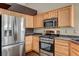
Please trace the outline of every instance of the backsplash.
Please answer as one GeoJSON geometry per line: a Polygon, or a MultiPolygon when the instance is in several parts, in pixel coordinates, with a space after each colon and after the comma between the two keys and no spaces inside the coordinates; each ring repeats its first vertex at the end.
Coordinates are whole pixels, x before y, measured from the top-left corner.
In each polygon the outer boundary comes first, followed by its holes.
{"type": "Polygon", "coordinates": [[[35,31],[33,32],[38,33],[44,33],[44,28],[38,28],[33,30],[35,31]]]}
{"type": "Polygon", "coordinates": [[[61,28],[60,30],[60,34],[67,35],[74,35],[79,36],[79,28],[61,28]]]}

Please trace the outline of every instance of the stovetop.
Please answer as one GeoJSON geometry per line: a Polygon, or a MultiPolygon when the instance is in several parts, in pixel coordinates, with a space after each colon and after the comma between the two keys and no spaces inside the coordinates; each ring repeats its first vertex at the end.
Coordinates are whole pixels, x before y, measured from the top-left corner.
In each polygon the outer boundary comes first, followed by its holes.
{"type": "Polygon", "coordinates": [[[57,36],[59,36],[55,34],[53,35],[43,35],[39,37],[44,38],[48,38],[52,39],[57,36]]]}

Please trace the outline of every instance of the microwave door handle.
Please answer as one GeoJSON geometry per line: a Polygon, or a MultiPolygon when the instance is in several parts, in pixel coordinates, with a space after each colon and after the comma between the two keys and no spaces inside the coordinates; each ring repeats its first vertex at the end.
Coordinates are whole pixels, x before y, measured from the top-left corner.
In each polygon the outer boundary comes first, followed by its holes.
{"type": "Polygon", "coordinates": [[[56,25],[56,21],[54,19],[53,24],[54,28],[56,25]]]}
{"type": "Polygon", "coordinates": [[[54,21],[52,21],[52,27],[54,27],[54,21]]]}

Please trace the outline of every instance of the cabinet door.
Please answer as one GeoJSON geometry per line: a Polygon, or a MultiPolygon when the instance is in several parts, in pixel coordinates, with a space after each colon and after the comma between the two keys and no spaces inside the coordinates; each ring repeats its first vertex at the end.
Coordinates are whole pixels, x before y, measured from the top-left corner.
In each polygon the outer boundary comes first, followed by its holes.
{"type": "Polygon", "coordinates": [[[43,15],[42,14],[34,16],[34,28],[39,28],[43,27],[43,15]]]}
{"type": "Polygon", "coordinates": [[[57,12],[57,10],[51,10],[53,11],[49,11],[49,18],[51,18],[58,17],[57,12]]]}
{"type": "Polygon", "coordinates": [[[56,39],[55,42],[55,56],[69,56],[69,46],[68,43],[69,45],[68,41],[64,40],[65,39],[61,40],[62,39],[56,39]]]}
{"type": "Polygon", "coordinates": [[[72,6],[68,6],[63,8],[58,9],[58,26],[61,27],[71,27],[72,25],[72,6]]]}
{"type": "Polygon", "coordinates": [[[75,42],[70,42],[70,56],[79,56],[79,44],[75,43],[77,42],[73,43],[75,42]]]}
{"type": "Polygon", "coordinates": [[[43,14],[44,20],[47,19],[51,18],[48,16],[50,16],[49,12],[46,12],[43,14]]]}
{"type": "Polygon", "coordinates": [[[32,51],[32,36],[29,36],[25,37],[25,49],[26,53],[32,51]]]}
{"type": "Polygon", "coordinates": [[[39,36],[33,36],[33,50],[38,53],[39,53],[39,36]]]}
{"type": "Polygon", "coordinates": [[[25,27],[28,28],[33,28],[33,16],[31,16],[27,15],[25,21],[25,27]]]}

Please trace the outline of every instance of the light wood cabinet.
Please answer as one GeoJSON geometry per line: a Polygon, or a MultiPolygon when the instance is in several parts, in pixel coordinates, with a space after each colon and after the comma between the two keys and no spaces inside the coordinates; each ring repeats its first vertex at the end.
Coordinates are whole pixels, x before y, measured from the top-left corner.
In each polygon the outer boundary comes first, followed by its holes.
{"type": "Polygon", "coordinates": [[[26,36],[25,39],[25,50],[26,54],[28,52],[34,51],[38,53],[39,53],[39,36],[37,35],[33,35],[35,36],[26,36]]]}
{"type": "Polygon", "coordinates": [[[54,18],[52,17],[57,17],[58,15],[57,14],[57,10],[53,10],[43,13],[44,20],[47,19],[54,18]]]}
{"type": "Polygon", "coordinates": [[[79,56],[79,44],[75,43],[77,42],[73,43],[75,42],[70,42],[70,56],[79,56]]]}
{"type": "Polygon", "coordinates": [[[39,15],[34,16],[34,28],[42,28],[43,26],[43,14],[39,14],[39,15]]]}
{"type": "Polygon", "coordinates": [[[49,18],[59,17],[58,16],[58,10],[51,10],[53,11],[49,11],[49,18]]]}
{"type": "Polygon", "coordinates": [[[34,27],[33,24],[33,16],[27,15],[26,14],[25,23],[25,27],[28,28],[33,28],[34,27]]]}
{"type": "Polygon", "coordinates": [[[65,39],[56,38],[55,41],[55,56],[69,56],[69,41],[68,41],[65,39]]]}
{"type": "Polygon", "coordinates": [[[39,53],[39,36],[33,36],[33,45],[32,43],[33,47],[33,51],[35,51],[35,52],[39,53]]]}
{"type": "Polygon", "coordinates": [[[46,12],[43,14],[44,20],[47,19],[51,18],[48,16],[50,16],[49,12],[46,12]]]}
{"type": "Polygon", "coordinates": [[[33,36],[26,36],[25,39],[25,51],[26,53],[32,51],[32,44],[33,36]]]}
{"type": "Polygon", "coordinates": [[[58,27],[73,27],[74,26],[74,22],[73,24],[74,20],[73,22],[74,18],[74,9],[72,5],[70,6],[69,6],[58,9],[58,27]]]}
{"type": "Polygon", "coordinates": [[[8,10],[0,8],[0,14],[6,14],[12,16],[21,17],[25,17],[25,14],[20,13],[8,10]]]}

